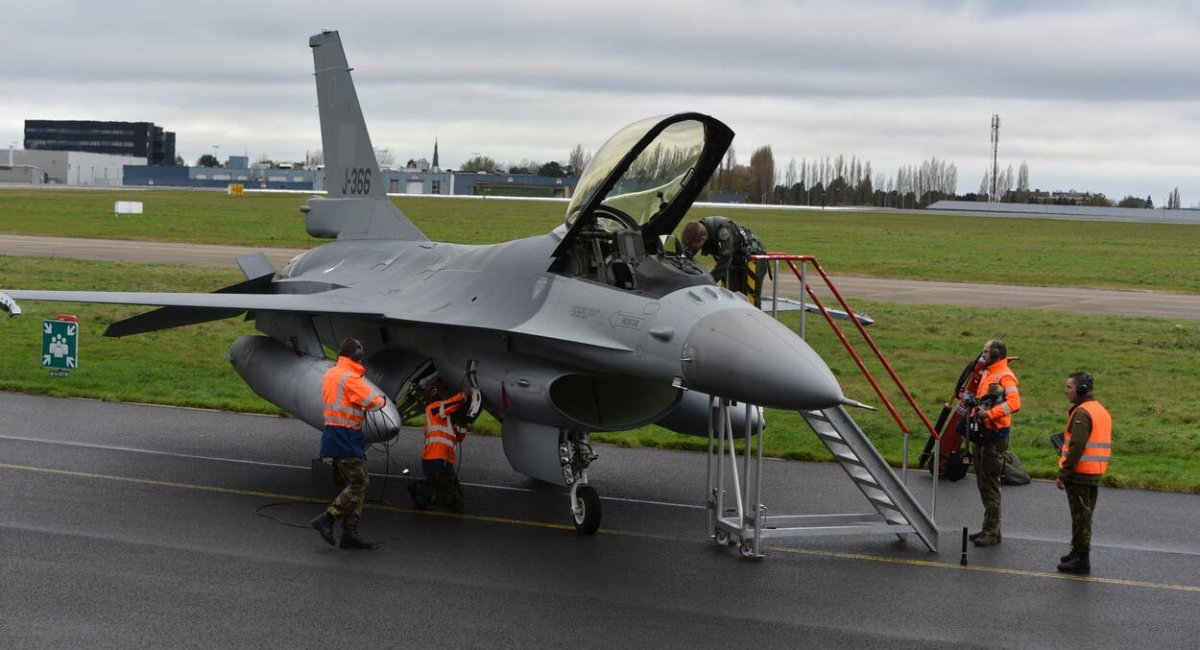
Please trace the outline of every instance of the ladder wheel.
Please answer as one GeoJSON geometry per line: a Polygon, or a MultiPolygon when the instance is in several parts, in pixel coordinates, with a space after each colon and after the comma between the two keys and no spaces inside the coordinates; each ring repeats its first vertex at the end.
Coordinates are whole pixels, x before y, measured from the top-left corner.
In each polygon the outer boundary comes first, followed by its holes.
{"type": "Polygon", "coordinates": [[[716,544],[720,546],[728,546],[731,542],[731,534],[726,530],[720,529],[716,531],[715,538],[716,544]]]}
{"type": "Polygon", "coordinates": [[[746,540],[741,543],[739,550],[742,557],[746,559],[761,559],[761,556],[758,555],[752,541],[746,540]]]}

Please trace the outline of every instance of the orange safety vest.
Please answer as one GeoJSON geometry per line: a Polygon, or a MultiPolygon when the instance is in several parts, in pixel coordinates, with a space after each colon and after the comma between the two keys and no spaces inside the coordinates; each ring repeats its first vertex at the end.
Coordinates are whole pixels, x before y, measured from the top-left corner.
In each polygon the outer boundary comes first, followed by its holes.
{"type": "MultiPolygon", "coordinates": [[[[1111,414],[1097,400],[1090,400],[1078,405],[1075,409],[1082,408],[1089,414],[1092,424],[1091,432],[1074,472],[1079,474],[1100,475],[1105,473],[1111,456],[1112,423],[1111,414]]],[[[1071,444],[1071,422],[1076,410],[1072,409],[1065,431],[1064,440],[1058,465],[1060,469],[1065,463],[1071,444]]]]}
{"type": "Polygon", "coordinates": [[[469,396],[464,390],[447,399],[430,403],[426,408],[425,444],[422,454],[422,460],[444,460],[453,465],[456,461],[455,446],[465,438],[466,431],[451,422],[450,416],[466,404],[469,396]]]}
{"type": "Polygon", "coordinates": [[[385,406],[386,400],[372,385],[362,379],[365,369],[362,365],[347,357],[340,356],[335,366],[325,373],[322,384],[323,413],[325,425],[361,430],[365,418],[364,411],[379,410],[385,406]]]}
{"type": "Polygon", "coordinates": [[[1019,391],[1018,386],[1019,382],[1015,375],[1008,366],[1007,359],[1001,359],[988,366],[976,389],[976,396],[981,398],[988,393],[989,387],[993,384],[1000,384],[1004,391],[1004,399],[986,411],[988,417],[983,420],[984,427],[995,430],[1011,427],[1011,416],[1021,408],[1019,391]]]}

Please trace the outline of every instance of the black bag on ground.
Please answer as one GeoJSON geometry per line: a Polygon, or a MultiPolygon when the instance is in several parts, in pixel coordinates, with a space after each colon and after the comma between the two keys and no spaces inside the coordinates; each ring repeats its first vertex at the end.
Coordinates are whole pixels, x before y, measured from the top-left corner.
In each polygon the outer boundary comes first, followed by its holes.
{"type": "Polygon", "coordinates": [[[1027,484],[1031,482],[1031,477],[1026,468],[1013,451],[1009,450],[1006,454],[1006,461],[1001,476],[1001,484],[1013,486],[1027,484]]]}
{"type": "Polygon", "coordinates": [[[968,468],[968,464],[965,459],[966,453],[960,448],[956,448],[947,454],[944,477],[952,482],[960,480],[967,474],[968,468]]]}

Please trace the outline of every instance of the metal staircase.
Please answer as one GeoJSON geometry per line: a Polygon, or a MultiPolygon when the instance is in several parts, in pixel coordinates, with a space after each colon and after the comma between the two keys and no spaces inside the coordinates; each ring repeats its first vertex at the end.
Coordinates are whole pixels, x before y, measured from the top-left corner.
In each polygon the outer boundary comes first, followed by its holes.
{"type": "MultiPolygon", "coordinates": [[[[842,406],[799,412],[875,510],[864,514],[802,515],[768,515],[762,500],[762,452],[761,409],[757,418],[750,417],[752,406],[747,406],[743,457],[739,460],[727,400],[713,398],[709,435],[708,493],[709,534],[720,545],[738,544],[744,557],[761,558],[761,543],[764,538],[824,535],[873,534],[915,534],[930,551],[937,551],[938,535],[936,524],[842,406]]],[[[786,264],[800,281],[804,294],[798,302],[779,298],[775,282],[770,297],[753,296],[755,304],[775,312],[792,309],[800,312],[800,336],[805,337],[805,313],[821,313],[904,435],[902,473],[906,478],[910,428],[834,319],[849,321],[854,325],[932,438],[941,438],[864,327],[874,321],[854,313],[815,258],[775,253],[753,256],[755,264],[773,264],[772,278],[779,278],[780,264],[786,264]],[[811,264],[843,309],[827,309],[808,282],[807,267],[811,264]]],[[[935,469],[929,513],[935,512],[937,481],[935,469]]]]}
{"type": "Polygon", "coordinates": [[[709,440],[708,503],[710,535],[719,545],[738,545],[743,558],[762,558],[762,539],[806,536],[872,534],[916,534],[930,551],[937,551],[938,532],[935,524],[843,407],[800,412],[876,511],[868,513],[806,515],[770,515],[762,501],[763,476],[761,419],[747,414],[745,431],[739,437],[731,430],[728,401],[714,399],[713,417],[709,440]],[[744,454],[740,459],[734,443],[737,436],[744,440],[744,454]]]}
{"type": "Polygon", "coordinates": [[[859,528],[869,525],[874,530],[890,530],[894,532],[915,532],[931,551],[937,551],[938,532],[935,524],[844,408],[840,406],[820,411],[805,411],[800,413],[878,513],[879,521],[885,528],[879,529],[873,524],[857,524],[859,528]]]}

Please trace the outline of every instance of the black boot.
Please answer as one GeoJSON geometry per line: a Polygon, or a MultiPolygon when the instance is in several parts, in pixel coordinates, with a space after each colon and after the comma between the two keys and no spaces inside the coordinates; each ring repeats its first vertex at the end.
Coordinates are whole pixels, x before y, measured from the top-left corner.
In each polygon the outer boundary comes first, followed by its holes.
{"type": "Polygon", "coordinates": [[[427,486],[422,482],[415,482],[410,484],[407,489],[414,505],[417,509],[425,509],[429,507],[430,500],[427,486]]]}
{"type": "Polygon", "coordinates": [[[1060,557],[1060,562],[1065,563],[1075,558],[1076,554],[1075,550],[1071,550],[1068,554],[1060,557]]]}
{"type": "Polygon", "coordinates": [[[319,532],[323,539],[330,545],[335,545],[335,540],[333,527],[335,519],[327,510],[320,515],[316,517],[309,522],[310,526],[319,532]]]}
{"type": "Polygon", "coordinates": [[[374,550],[378,548],[378,545],[367,541],[358,536],[357,529],[357,524],[343,524],[339,548],[343,549],[358,550],[374,550]]]}
{"type": "Polygon", "coordinates": [[[1061,563],[1057,567],[1058,571],[1066,573],[1079,574],[1090,574],[1090,565],[1089,552],[1075,552],[1073,557],[1061,563]]]}

